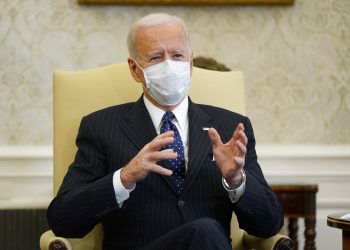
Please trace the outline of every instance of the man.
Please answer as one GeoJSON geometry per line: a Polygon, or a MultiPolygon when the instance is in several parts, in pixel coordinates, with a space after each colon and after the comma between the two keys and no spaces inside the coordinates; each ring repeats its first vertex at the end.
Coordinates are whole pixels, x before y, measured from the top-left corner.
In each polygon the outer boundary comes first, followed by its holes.
{"type": "Polygon", "coordinates": [[[137,102],[110,107],[86,116],[82,120],[77,138],[78,151],[57,195],[50,205],[48,212],[49,224],[56,235],[66,237],[84,237],[97,223],[102,223],[104,234],[103,249],[230,249],[229,237],[232,211],[236,213],[241,228],[254,235],[266,238],[277,233],[283,224],[283,214],[276,197],[266,182],[257,161],[253,131],[248,118],[232,112],[210,106],[193,104],[187,95],[190,85],[190,78],[192,71],[192,56],[187,29],[183,21],[176,17],[165,14],[152,14],[141,19],[132,26],[128,36],[128,46],[130,55],[128,62],[132,77],[143,86],[143,95],[137,102]]]}

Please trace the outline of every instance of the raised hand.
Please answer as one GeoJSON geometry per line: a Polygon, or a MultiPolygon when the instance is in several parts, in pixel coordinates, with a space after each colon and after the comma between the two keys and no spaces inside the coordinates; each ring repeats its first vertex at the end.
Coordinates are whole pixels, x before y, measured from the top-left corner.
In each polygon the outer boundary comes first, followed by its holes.
{"type": "Polygon", "coordinates": [[[168,169],[162,167],[156,163],[161,160],[170,159],[177,159],[177,153],[170,149],[160,151],[165,145],[171,144],[174,140],[174,131],[169,131],[155,137],[152,141],[145,145],[139,152],[126,166],[122,168],[120,176],[121,177],[121,181],[125,188],[131,188],[137,182],[143,179],[147,176],[149,172],[154,172],[159,174],[168,176],[172,175],[172,171],[168,169]]]}
{"type": "Polygon", "coordinates": [[[248,142],[247,136],[244,131],[244,127],[242,123],[239,123],[236,128],[231,139],[226,143],[222,143],[220,136],[217,131],[213,128],[208,129],[208,134],[212,144],[213,153],[216,163],[220,170],[227,183],[231,186],[236,186],[241,182],[242,176],[240,172],[241,168],[243,168],[245,163],[245,157],[247,150],[246,146],[248,142]]]}

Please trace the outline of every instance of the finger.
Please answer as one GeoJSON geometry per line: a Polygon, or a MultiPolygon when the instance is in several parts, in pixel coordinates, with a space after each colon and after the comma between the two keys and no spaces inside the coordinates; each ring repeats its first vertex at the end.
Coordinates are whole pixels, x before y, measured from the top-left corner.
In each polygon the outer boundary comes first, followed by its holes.
{"type": "Polygon", "coordinates": [[[162,160],[172,159],[176,159],[178,155],[177,154],[177,153],[172,150],[174,149],[165,149],[165,150],[153,152],[150,154],[149,159],[154,162],[156,162],[162,160]]]}
{"type": "Polygon", "coordinates": [[[236,128],[233,134],[233,137],[236,141],[239,137],[240,131],[243,131],[244,133],[244,125],[241,123],[239,123],[236,128]]]}
{"type": "Polygon", "coordinates": [[[217,129],[211,128],[209,128],[208,132],[209,138],[211,141],[213,147],[217,147],[223,144],[221,140],[220,136],[216,130],[217,129]]]}
{"type": "Polygon", "coordinates": [[[171,176],[173,172],[172,171],[161,166],[156,164],[152,164],[149,169],[152,172],[160,174],[160,175],[171,176]]]}
{"type": "Polygon", "coordinates": [[[158,135],[159,136],[155,137],[155,139],[158,138],[163,138],[167,137],[172,136],[174,135],[174,131],[170,130],[168,131],[158,135]]]}
{"type": "Polygon", "coordinates": [[[169,131],[167,132],[162,134],[154,138],[148,145],[148,150],[153,151],[157,151],[164,147],[165,146],[170,144],[173,143],[174,139],[174,133],[173,131],[169,131]]]}
{"type": "Polygon", "coordinates": [[[239,139],[244,145],[247,145],[248,141],[248,139],[244,131],[240,131],[239,134],[240,138],[239,136],[239,139]]]}
{"type": "Polygon", "coordinates": [[[237,142],[241,142],[242,144],[246,146],[248,142],[248,139],[244,131],[240,130],[230,139],[229,143],[231,147],[235,147],[237,144],[237,142]]]}
{"type": "Polygon", "coordinates": [[[234,157],[234,160],[239,167],[244,167],[245,161],[244,157],[234,157]]]}
{"type": "Polygon", "coordinates": [[[247,149],[245,145],[240,141],[236,141],[236,145],[239,150],[239,156],[245,156],[245,155],[247,151],[247,149]]]}

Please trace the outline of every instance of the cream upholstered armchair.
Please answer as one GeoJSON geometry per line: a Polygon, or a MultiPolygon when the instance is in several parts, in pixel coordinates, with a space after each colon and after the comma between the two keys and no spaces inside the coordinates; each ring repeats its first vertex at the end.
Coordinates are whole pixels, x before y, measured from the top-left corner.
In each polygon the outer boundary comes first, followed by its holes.
{"type": "MultiPolygon", "coordinates": [[[[142,88],[132,79],[127,63],[121,63],[85,71],[71,72],[55,72],[53,89],[54,137],[54,196],[57,192],[68,167],[73,160],[76,152],[75,139],[82,116],[105,107],[127,102],[136,101],[141,94],[142,88]]],[[[243,78],[242,72],[218,72],[195,68],[194,67],[190,95],[194,102],[216,105],[245,115],[245,100],[243,78]]],[[[101,226],[97,225],[94,230],[82,239],[67,239],[55,236],[52,231],[45,232],[40,239],[40,248],[44,250],[48,249],[101,250],[102,233],[101,226]]],[[[280,234],[267,239],[257,238],[249,235],[238,227],[237,219],[233,215],[232,224],[232,232],[233,246],[235,250],[244,249],[290,249],[292,241],[287,237],[280,234]]]]}

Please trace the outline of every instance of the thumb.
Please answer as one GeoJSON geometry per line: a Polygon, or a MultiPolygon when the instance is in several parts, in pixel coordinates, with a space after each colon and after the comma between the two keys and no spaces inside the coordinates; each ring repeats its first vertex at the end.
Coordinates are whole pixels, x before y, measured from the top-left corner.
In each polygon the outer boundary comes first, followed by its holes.
{"type": "Polygon", "coordinates": [[[208,132],[209,138],[211,141],[213,148],[222,145],[222,142],[220,136],[217,131],[213,128],[209,128],[208,132]]]}

